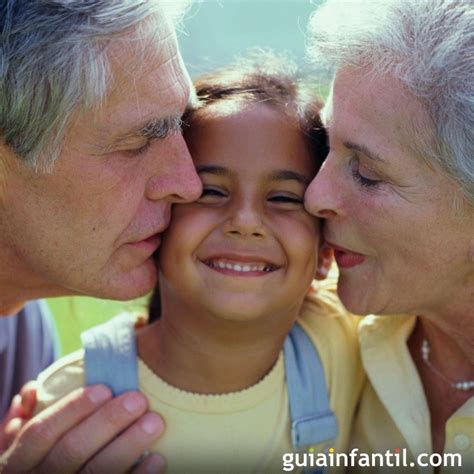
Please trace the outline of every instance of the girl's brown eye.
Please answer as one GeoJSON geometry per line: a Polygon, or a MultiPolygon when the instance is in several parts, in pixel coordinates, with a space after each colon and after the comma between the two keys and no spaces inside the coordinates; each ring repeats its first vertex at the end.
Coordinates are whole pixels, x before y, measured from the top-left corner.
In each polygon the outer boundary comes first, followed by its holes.
{"type": "Polygon", "coordinates": [[[201,196],[201,198],[205,196],[224,196],[225,198],[226,194],[222,191],[221,190],[214,188],[210,188],[204,187],[201,196]]]}
{"type": "Polygon", "coordinates": [[[274,202],[301,204],[303,204],[303,197],[296,196],[282,195],[274,195],[268,199],[269,201],[274,202]]]}

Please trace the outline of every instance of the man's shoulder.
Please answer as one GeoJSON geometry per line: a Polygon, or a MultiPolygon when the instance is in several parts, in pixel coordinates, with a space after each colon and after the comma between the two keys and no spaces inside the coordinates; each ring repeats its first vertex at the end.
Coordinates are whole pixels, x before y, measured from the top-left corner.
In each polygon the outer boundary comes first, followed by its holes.
{"type": "Polygon", "coordinates": [[[19,373],[24,373],[27,378],[25,382],[29,379],[33,378],[48,365],[54,361],[59,352],[59,344],[53,319],[45,302],[40,300],[29,302],[15,314],[0,317],[0,354],[10,359],[9,364],[16,363],[15,370],[19,373]],[[20,347],[27,348],[20,351],[20,347]]]}
{"type": "Polygon", "coordinates": [[[13,314],[0,316],[0,331],[12,331],[22,333],[22,337],[26,337],[29,335],[36,337],[42,335],[53,336],[55,332],[53,319],[49,309],[45,301],[41,300],[34,300],[26,303],[20,310],[13,314]]]}
{"type": "Polygon", "coordinates": [[[24,319],[37,316],[43,319],[47,313],[47,307],[42,300],[34,300],[28,302],[22,306],[19,306],[19,309],[12,312],[4,313],[6,312],[0,313],[0,325],[4,327],[13,325],[14,323],[16,326],[18,319],[24,319]]]}
{"type": "Polygon", "coordinates": [[[34,300],[28,301],[18,313],[17,312],[18,316],[27,317],[31,317],[38,316],[40,317],[51,316],[49,308],[45,300],[41,299],[37,299],[39,300],[34,300]]]}

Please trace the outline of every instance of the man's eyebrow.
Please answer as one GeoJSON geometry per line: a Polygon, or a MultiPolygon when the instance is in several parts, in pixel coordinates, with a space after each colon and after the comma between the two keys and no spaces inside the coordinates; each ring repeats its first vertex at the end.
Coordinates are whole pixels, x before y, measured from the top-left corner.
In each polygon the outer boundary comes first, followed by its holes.
{"type": "Polygon", "coordinates": [[[362,153],[368,157],[370,159],[377,162],[385,162],[385,160],[378,155],[378,154],[370,150],[366,147],[364,145],[360,145],[349,141],[344,141],[346,142],[343,142],[344,147],[349,149],[352,150],[358,151],[362,153]]]}
{"type": "Polygon", "coordinates": [[[139,130],[139,135],[149,138],[165,138],[170,135],[177,133],[181,133],[182,129],[182,121],[181,116],[176,116],[174,117],[166,117],[162,119],[154,120],[150,122],[139,130]]]}
{"type": "Polygon", "coordinates": [[[181,133],[181,129],[182,123],[181,116],[167,116],[169,117],[156,118],[150,119],[143,123],[120,135],[113,140],[112,146],[116,146],[138,137],[152,138],[157,139],[163,139],[169,136],[177,133],[181,133]]]}
{"type": "Polygon", "coordinates": [[[289,180],[296,181],[306,186],[312,181],[305,176],[297,172],[290,170],[282,170],[277,170],[271,173],[269,177],[271,181],[282,181],[289,180]]]}

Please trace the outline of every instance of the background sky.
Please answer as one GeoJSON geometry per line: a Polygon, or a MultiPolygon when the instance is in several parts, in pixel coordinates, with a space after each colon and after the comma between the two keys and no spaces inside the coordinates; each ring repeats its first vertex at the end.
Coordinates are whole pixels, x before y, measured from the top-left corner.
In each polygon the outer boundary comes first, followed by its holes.
{"type": "Polygon", "coordinates": [[[270,48],[277,52],[283,51],[290,54],[303,70],[309,69],[309,64],[305,57],[306,30],[309,17],[320,0],[205,0],[193,6],[184,23],[184,30],[179,36],[180,47],[187,67],[192,77],[212,70],[230,63],[235,55],[245,53],[250,47],[261,47],[270,48]]]}

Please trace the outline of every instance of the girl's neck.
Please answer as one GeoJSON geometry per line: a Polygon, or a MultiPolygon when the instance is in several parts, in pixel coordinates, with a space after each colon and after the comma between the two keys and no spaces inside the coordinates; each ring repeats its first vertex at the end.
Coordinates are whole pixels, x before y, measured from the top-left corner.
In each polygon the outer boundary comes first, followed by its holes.
{"type": "Polygon", "coordinates": [[[195,311],[185,314],[174,314],[169,316],[165,313],[159,320],[141,330],[138,335],[139,356],[157,375],[171,385],[190,392],[205,394],[221,394],[239,391],[254,385],[269,372],[277,360],[285,338],[290,329],[294,319],[289,317],[260,321],[243,322],[229,321],[209,315],[197,315],[195,311]]]}

